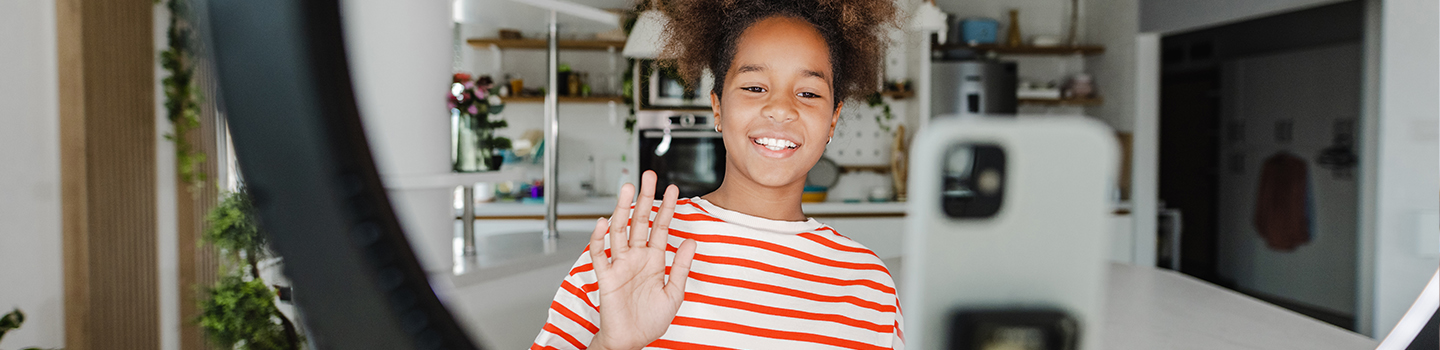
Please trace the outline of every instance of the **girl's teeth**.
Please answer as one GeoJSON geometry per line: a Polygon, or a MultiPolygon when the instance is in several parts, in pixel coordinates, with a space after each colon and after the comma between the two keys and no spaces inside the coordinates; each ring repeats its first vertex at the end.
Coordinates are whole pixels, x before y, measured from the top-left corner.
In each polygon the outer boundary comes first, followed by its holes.
{"type": "Polygon", "coordinates": [[[777,151],[784,149],[790,148],[792,149],[797,147],[793,142],[786,140],[771,138],[759,138],[754,142],[756,143],[766,147],[766,148],[777,151]]]}

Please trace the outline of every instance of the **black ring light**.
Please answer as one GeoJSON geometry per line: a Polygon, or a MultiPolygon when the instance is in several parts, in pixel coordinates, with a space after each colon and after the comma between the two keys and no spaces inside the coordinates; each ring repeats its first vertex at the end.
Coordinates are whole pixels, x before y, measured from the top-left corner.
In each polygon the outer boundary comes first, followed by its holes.
{"type": "Polygon", "coordinates": [[[293,280],[296,304],[304,316],[309,338],[321,349],[477,349],[432,290],[427,277],[405,237],[393,211],[372,158],[356,105],[346,55],[338,0],[210,0],[207,5],[219,82],[238,161],[261,223],[268,232],[275,251],[285,258],[284,273],[293,280]]]}

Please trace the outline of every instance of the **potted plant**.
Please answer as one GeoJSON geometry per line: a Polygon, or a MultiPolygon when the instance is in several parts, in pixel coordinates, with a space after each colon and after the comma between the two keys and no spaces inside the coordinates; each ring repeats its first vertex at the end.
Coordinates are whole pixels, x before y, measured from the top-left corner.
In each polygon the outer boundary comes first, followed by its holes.
{"type": "Polygon", "coordinates": [[[455,148],[452,154],[452,170],[459,172],[471,172],[485,170],[498,170],[504,159],[500,151],[511,148],[511,139],[496,135],[496,131],[509,125],[504,119],[490,117],[504,110],[504,103],[492,90],[493,80],[488,76],[482,76],[472,81],[468,73],[455,73],[453,77],[447,102],[452,118],[452,142],[455,148]]]}
{"type": "MultiPolygon", "coordinates": [[[[261,277],[261,263],[274,256],[269,249],[266,237],[260,230],[254,216],[254,207],[246,191],[242,188],[227,195],[206,217],[207,226],[203,238],[218,249],[222,258],[220,276],[216,284],[204,290],[199,324],[211,341],[225,349],[275,350],[297,350],[304,347],[304,339],[296,324],[278,309],[275,303],[276,293],[261,277]]],[[[275,285],[280,290],[286,289],[275,285]]]]}

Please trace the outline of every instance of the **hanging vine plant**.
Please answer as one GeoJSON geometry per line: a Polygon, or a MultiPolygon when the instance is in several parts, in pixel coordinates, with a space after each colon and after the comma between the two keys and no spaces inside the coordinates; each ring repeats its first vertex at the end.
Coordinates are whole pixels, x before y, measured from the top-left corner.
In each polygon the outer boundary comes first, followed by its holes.
{"type": "Polygon", "coordinates": [[[168,47],[160,52],[161,67],[169,74],[162,81],[167,116],[173,130],[163,136],[175,145],[177,173],[181,180],[190,185],[191,189],[200,187],[206,180],[206,175],[202,169],[206,156],[186,138],[189,132],[200,127],[199,115],[202,97],[195,79],[195,56],[192,44],[195,39],[194,31],[189,20],[189,0],[165,0],[164,4],[171,13],[167,33],[168,47]]]}

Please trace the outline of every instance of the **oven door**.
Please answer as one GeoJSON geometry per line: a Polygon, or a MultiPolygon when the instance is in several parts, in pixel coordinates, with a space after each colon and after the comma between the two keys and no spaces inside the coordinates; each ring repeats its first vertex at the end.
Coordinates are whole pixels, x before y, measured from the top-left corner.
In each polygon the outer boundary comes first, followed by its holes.
{"type": "Polygon", "coordinates": [[[638,160],[640,171],[654,170],[658,177],[656,189],[661,189],[670,184],[674,184],[680,189],[680,197],[685,198],[708,194],[719,187],[724,178],[725,150],[721,134],[712,130],[676,129],[670,130],[670,139],[663,152],[657,152],[665,141],[664,130],[656,129],[649,129],[640,131],[638,160]]]}

